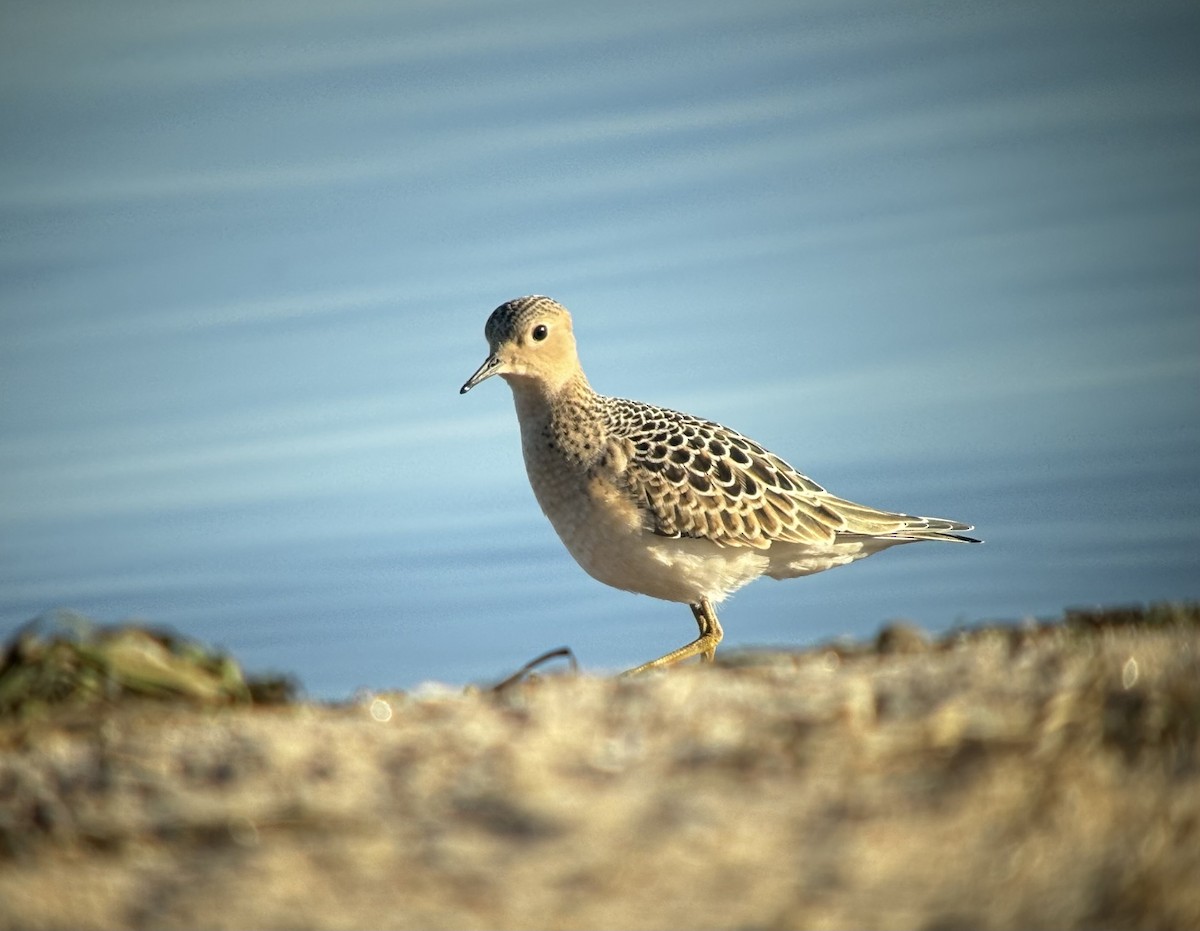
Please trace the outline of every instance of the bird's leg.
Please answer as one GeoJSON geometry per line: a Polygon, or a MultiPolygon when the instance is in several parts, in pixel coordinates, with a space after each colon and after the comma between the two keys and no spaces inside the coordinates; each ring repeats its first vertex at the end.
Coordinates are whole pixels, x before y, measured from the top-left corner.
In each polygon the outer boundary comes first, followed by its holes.
{"type": "Polygon", "coordinates": [[[713,662],[716,648],[723,636],[723,632],[711,603],[708,599],[704,598],[698,603],[690,606],[699,628],[699,637],[690,643],[664,655],[625,672],[623,676],[635,675],[654,669],[667,667],[699,654],[702,662],[713,662]]]}

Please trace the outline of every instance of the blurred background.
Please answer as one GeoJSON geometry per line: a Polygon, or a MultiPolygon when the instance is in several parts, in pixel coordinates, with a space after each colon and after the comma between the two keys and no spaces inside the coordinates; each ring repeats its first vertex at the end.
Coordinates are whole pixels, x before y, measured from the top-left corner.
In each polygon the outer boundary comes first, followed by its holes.
{"type": "Polygon", "coordinates": [[[966,622],[1051,616],[1065,607],[1200,597],[1200,9],[1194,1],[1133,4],[1070,0],[984,4],[818,0],[577,4],[467,0],[164,3],[0,2],[0,635],[49,610],[73,609],[105,622],[139,618],[230,649],[250,670],[294,672],[312,697],[345,698],[357,689],[495,680],[544,650],[567,643],[592,670],[632,666],[693,638],[688,609],[603,587],[576,568],[538,509],[525,479],[510,391],[497,379],[460,398],[457,388],[484,358],[483,322],[496,304],[524,293],[549,293],[573,310],[584,367],[597,390],[702,414],[754,437],[834,492],[872,505],[974,522],[985,547],[911,546],[805,580],[755,583],[723,605],[726,645],[814,644],[907,617],[935,633],[966,622]]]}

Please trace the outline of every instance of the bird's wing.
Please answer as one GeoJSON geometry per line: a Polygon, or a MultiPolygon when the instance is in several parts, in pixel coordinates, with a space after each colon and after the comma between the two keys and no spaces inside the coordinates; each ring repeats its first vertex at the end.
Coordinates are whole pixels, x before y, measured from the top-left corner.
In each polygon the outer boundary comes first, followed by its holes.
{"type": "Polygon", "coordinates": [[[722,546],[765,548],[776,542],[822,545],[841,537],[886,536],[901,539],[970,539],[956,536],[952,531],[972,529],[957,522],[882,511],[838,498],[753,441],[718,424],[678,412],[610,398],[608,425],[611,448],[621,460],[617,479],[643,512],[647,528],[662,536],[706,538],[722,546]]]}

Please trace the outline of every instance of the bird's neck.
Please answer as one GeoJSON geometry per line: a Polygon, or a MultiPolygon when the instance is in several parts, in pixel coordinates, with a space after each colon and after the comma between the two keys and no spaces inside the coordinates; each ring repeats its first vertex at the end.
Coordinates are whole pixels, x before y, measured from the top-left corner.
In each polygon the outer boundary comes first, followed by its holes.
{"type": "Polygon", "coordinates": [[[593,409],[599,397],[591,387],[584,375],[580,372],[560,385],[552,386],[540,381],[517,377],[506,377],[512,391],[519,420],[523,423],[548,423],[567,410],[593,409]]]}
{"type": "Polygon", "coordinates": [[[519,384],[515,378],[511,382],[526,458],[538,460],[546,456],[548,450],[565,465],[585,469],[599,453],[603,435],[603,400],[581,375],[554,393],[519,384]]]}

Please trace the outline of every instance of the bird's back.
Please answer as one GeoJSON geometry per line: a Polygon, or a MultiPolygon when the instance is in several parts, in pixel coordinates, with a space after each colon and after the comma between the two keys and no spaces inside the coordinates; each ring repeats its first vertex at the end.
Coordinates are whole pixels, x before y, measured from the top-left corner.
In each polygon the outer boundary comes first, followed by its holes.
{"type": "Polygon", "coordinates": [[[622,445],[627,457],[620,476],[632,499],[646,511],[648,529],[663,536],[703,538],[721,546],[767,548],[777,544],[825,545],[868,537],[893,538],[896,542],[925,539],[977,542],[956,532],[972,529],[961,522],[881,510],[838,497],[754,441],[720,424],[668,409],[619,398],[601,398],[606,434],[622,445]]]}

